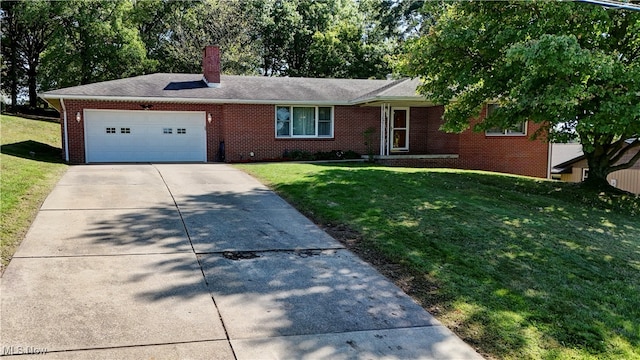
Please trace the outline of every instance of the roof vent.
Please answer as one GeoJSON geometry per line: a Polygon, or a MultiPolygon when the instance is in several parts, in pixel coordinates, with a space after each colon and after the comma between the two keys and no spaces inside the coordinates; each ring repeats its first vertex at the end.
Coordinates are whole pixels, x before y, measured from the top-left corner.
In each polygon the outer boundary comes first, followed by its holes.
{"type": "Polygon", "coordinates": [[[203,75],[203,79],[208,87],[220,87],[220,55],[219,46],[216,45],[212,46],[206,46],[204,50],[202,63],[203,75]]]}

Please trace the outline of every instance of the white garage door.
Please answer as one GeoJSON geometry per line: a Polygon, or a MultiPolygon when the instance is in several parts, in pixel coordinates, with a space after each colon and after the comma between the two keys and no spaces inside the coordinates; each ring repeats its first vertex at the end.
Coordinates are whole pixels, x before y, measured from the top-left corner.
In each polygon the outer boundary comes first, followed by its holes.
{"type": "Polygon", "coordinates": [[[106,162],[206,162],[206,145],[205,112],[126,111],[94,110],[84,110],[86,158],[88,163],[106,162]]]}

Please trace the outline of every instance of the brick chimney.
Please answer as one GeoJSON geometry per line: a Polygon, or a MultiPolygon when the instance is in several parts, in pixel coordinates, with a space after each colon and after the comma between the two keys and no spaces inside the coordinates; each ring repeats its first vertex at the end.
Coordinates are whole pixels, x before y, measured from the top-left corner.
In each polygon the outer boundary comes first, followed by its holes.
{"type": "Polygon", "coordinates": [[[202,63],[203,75],[203,79],[209,87],[220,87],[220,55],[219,46],[215,45],[211,46],[206,46],[204,50],[202,63]]]}

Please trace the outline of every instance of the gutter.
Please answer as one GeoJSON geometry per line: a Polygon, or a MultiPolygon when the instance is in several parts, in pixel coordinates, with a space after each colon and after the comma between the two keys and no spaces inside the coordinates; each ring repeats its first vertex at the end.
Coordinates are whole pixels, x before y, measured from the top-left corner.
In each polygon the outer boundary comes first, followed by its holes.
{"type": "Polygon", "coordinates": [[[374,97],[366,99],[359,99],[342,101],[328,100],[319,101],[301,100],[292,101],[284,99],[262,99],[258,100],[238,99],[218,99],[196,98],[151,97],[108,96],[67,95],[43,94],[39,96],[46,101],[47,99],[72,100],[103,101],[143,102],[160,102],[199,104],[266,104],[271,105],[275,104],[292,105],[317,105],[321,106],[342,105],[348,106],[351,105],[365,105],[369,103],[380,101],[401,101],[422,102],[433,105],[424,98],[415,96],[407,97],[374,97]]]}
{"type": "Polygon", "coordinates": [[[604,0],[577,0],[581,2],[597,5],[600,5],[604,7],[608,7],[616,9],[631,10],[636,11],[640,11],[640,6],[626,1],[604,0]]]}
{"type": "Polygon", "coordinates": [[[200,104],[265,104],[272,105],[276,104],[293,105],[355,105],[350,101],[293,101],[277,99],[252,100],[240,99],[217,99],[195,98],[180,98],[158,97],[134,97],[112,96],[97,96],[44,94],[40,96],[46,100],[48,99],[71,100],[104,101],[142,102],[162,102],[200,104]]]}

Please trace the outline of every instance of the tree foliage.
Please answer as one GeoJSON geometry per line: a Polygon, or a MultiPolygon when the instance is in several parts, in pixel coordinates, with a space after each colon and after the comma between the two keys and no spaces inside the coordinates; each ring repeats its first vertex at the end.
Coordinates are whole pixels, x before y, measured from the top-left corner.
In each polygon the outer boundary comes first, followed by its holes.
{"type": "Polygon", "coordinates": [[[3,19],[2,24],[2,48],[3,58],[7,71],[6,75],[9,81],[5,84],[3,80],[3,87],[8,86],[8,91],[11,95],[12,104],[15,104],[19,89],[22,85],[27,88],[28,99],[30,104],[37,104],[37,81],[38,69],[41,60],[40,55],[47,48],[50,39],[56,27],[59,4],[41,0],[21,2],[2,2],[3,19]]]}
{"type": "Polygon", "coordinates": [[[411,0],[197,0],[191,1],[169,0],[67,0],[24,0],[20,1],[3,1],[0,16],[2,23],[2,91],[11,95],[13,105],[27,90],[34,106],[38,91],[158,72],[197,73],[201,71],[202,49],[207,45],[220,45],[223,71],[228,74],[260,74],[268,76],[300,76],[354,78],[383,78],[391,71],[388,56],[396,53],[406,34],[419,32],[422,16],[417,10],[423,2],[411,0]]]}
{"type": "Polygon", "coordinates": [[[405,55],[399,58],[399,69],[407,75],[422,77],[423,83],[419,91],[426,96],[445,105],[445,130],[459,132],[470,127],[470,119],[478,117],[483,105],[489,102],[498,102],[500,108],[474,127],[479,131],[493,127],[507,128],[523,120],[528,120],[542,125],[542,131],[534,135],[546,134],[551,141],[565,142],[577,136],[580,140],[590,168],[589,181],[600,186],[606,184],[606,175],[613,171],[630,167],[638,160],[640,154],[623,163],[618,163],[625,155],[638,150],[640,144],[640,13],[622,10],[615,10],[578,2],[464,2],[429,4],[425,9],[433,19],[424,35],[407,42],[405,55]]]}
{"type": "Polygon", "coordinates": [[[50,45],[42,55],[44,68],[42,83],[44,88],[55,88],[89,83],[142,74],[154,70],[155,62],[146,58],[146,50],[137,30],[131,20],[130,14],[133,4],[125,0],[90,2],[79,0],[55,2],[60,5],[60,22],[50,41],[50,45]]]}
{"type": "Polygon", "coordinates": [[[253,32],[253,39],[258,43],[261,60],[261,71],[264,75],[305,76],[322,77],[381,78],[391,71],[385,56],[394,51],[397,43],[391,40],[386,29],[381,26],[382,18],[382,8],[375,5],[375,1],[328,0],[324,1],[289,0],[280,1],[266,0],[255,0],[253,6],[258,20],[253,32]]]}

